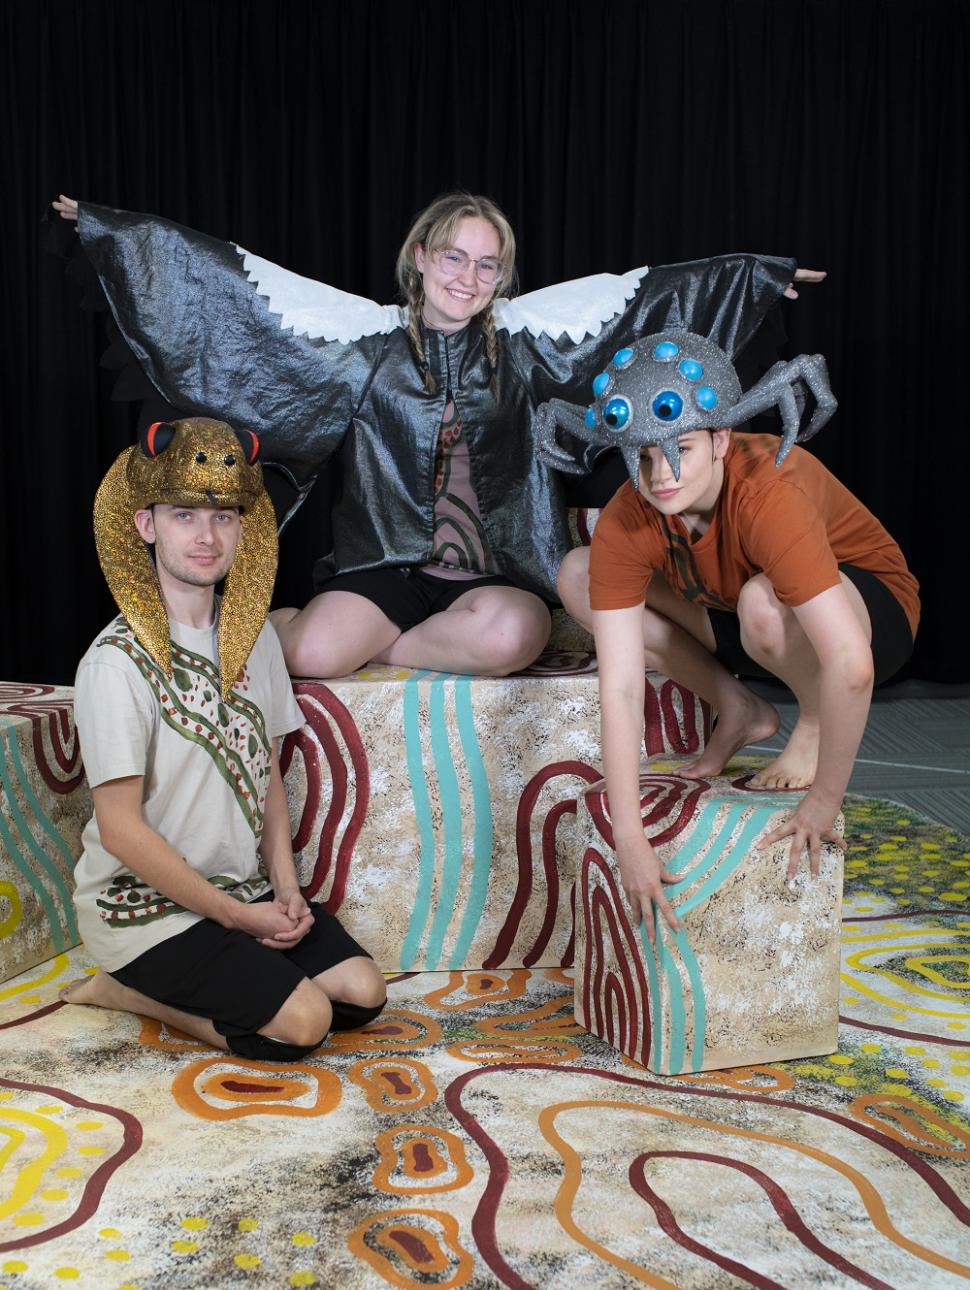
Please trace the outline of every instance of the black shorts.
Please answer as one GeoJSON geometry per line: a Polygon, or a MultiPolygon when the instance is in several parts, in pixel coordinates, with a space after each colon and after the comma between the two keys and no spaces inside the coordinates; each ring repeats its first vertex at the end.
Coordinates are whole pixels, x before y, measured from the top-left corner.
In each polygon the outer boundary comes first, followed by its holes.
{"type": "MultiPolygon", "coordinates": [[[[854,585],[862,597],[870,618],[872,633],[872,651],[876,686],[892,678],[908,660],[912,653],[914,642],[907,618],[899,602],[885,584],[870,571],[847,564],[840,564],[839,569],[854,585]]],[[[728,670],[742,678],[755,679],[775,679],[773,674],[748,656],[741,642],[739,618],[736,613],[707,609],[716,642],[715,656],[728,670]]]]}
{"type": "MultiPolygon", "coordinates": [[[[301,982],[355,956],[370,957],[331,914],[318,905],[310,905],[315,921],[304,937],[289,951],[267,948],[250,935],[205,919],[150,949],[110,975],[123,984],[164,1005],[211,1020],[215,1029],[227,1038],[253,1034],[270,1021],[301,982]]],[[[272,900],[272,893],[259,899],[272,900]]]]}
{"type": "Polygon", "coordinates": [[[315,592],[344,591],[360,595],[375,604],[403,633],[423,622],[433,614],[447,610],[461,596],[469,591],[488,586],[514,587],[514,583],[503,575],[487,575],[466,579],[438,577],[409,566],[339,574],[316,583],[315,592]]]}

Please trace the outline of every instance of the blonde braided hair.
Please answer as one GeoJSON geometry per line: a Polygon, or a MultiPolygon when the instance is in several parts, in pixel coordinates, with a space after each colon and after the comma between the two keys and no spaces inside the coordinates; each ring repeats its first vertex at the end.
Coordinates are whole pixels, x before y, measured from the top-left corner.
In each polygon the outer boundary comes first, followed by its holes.
{"type": "MultiPolygon", "coordinates": [[[[427,255],[452,244],[460,221],[466,218],[482,218],[493,226],[499,238],[499,259],[503,268],[499,284],[506,294],[512,294],[515,286],[515,237],[509,222],[496,204],[486,197],[458,191],[439,197],[415,218],[397,257],[396,278],[400,293],[408,309],[408,338],[428,393],[436,393],[436,386],[427,361],[421,330],[424,299],[423,279],[415,260],[415,250],[419,245],[427,255]]],[[[498,348],[493,310],[490,304],[478,315],[491,374],[490,385],[493,394],[497,394],[498,348]]]]}

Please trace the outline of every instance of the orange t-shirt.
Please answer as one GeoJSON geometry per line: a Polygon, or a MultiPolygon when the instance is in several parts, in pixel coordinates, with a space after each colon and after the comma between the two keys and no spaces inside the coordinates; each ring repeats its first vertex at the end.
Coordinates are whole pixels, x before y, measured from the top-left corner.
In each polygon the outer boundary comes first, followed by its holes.
{"type": "Polygon", "coordinates": [[[902,606],[914,636],[919,620],[918,584],[907,567],[900,548],[873,514],[812,455],[795,446],[780,468],[773,464],[779,441],[772,435],[742,433],[733,437],[724,461],[724,482],[708,530],[693,542],[680,516],[664,516],[625,483],[599,517],[593,535],[590,564],[590,597],[593,610],[609,610],[642,604],[653,572],[660,569],[674,592],[706,608],[735,611],[742,586],[754,575],[764,572],[782,603],[798,607],[839,582],[838,564],[845,563],[869,570],[886,585],[902,606]]]}

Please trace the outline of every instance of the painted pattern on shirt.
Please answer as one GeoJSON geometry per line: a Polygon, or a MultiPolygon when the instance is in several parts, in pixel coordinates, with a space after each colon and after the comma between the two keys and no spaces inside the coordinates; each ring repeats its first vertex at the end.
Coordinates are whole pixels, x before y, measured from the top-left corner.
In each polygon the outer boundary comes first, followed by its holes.
{"type": "MultiPolygon", "coordinates": [[[[243,696],[249,682],[245,668],[227,700],[219,694],[219,671],[209,659],[172,641],[173,670],[171,680],[143,647],[125,621],[119,618],[98,642],[99,647],[119,648],[135,665],[153,690],[163,722],[172,730],[205,751],[224,780],[257,841],[261,837],[265,797],[271,769],[271,745],[261,710],[243,696]]],[[[184,910],[129,872],[123,872],[102,889],[96,902],[101,918],[111,927],[150,922],[184,910]]],[[[270,888],[268,880],[261,876],[239,882],[223,874],[206,879],[234,898],[247,903],[270,888]]]]}
{"type": "Polygon", "coordinates": [[[688,538],[671,524],[668,517],[661,515],[660,519],[667,543],[667,551],[665,557],[665,572],[668,583],[689,601],[705,608],[732,612],[734,608],[706,587],[703,582],[688,538]]]}
{"type": "Polygon", "coordinates": [[[448,399],[437,445],[434,503],[434,532],[431,565],[483,575],[498,573],[498,567],[491,554],[471,476],[469,450],[458,411],[453,401],[448,399]]]}

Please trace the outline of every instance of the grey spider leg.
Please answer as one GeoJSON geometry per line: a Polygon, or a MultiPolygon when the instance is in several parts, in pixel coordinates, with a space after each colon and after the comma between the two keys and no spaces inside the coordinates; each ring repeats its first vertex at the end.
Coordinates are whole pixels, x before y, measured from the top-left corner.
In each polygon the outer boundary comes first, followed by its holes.
{"type": "Polygon", "coordinates": [[[814,436],[829,420],[837,408],[837,402],[830,387],[825,359],[821,354],[799,356],[791,361],[777,363],[739,401],[731,410],[732,423],[737,425],[772,406],[779,406],[783,427],[783,435],[776,457],[776,466],[783,462],[795,442],[803,442],[814,436]],[[807,386],[816,400],[815,410],[806,427],[800,430],[801,411],[795,388],[800,384],[807,386]]]}
{"type": "Polygon", "coordinates": [[[585,473],[585,467],[576,461],[558,442],[556,432],[558,426],[589,444],[601,444],[602,438],[590,430],[585,421],[586,409],[563,400],[554,398],[539,406],[536,414],[537,452],[540,460],[560,472],[579,475],[585,473]]]}

